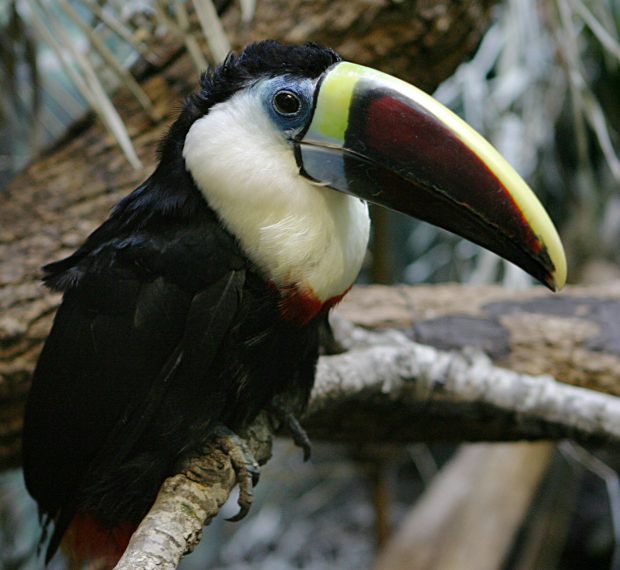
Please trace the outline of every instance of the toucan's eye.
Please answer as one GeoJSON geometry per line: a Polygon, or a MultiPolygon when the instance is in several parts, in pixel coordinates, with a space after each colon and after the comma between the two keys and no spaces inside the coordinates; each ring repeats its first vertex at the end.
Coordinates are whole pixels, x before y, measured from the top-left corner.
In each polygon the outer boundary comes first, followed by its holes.
{"type": "Polygon", "coordinates": [[[274,96],[273,103],[275,110],[280,114],[284,116],[292,116],[297,114],[301,107],[301,102],[298,96],[293,92],[286,90],[281,90],[274,96]]]}

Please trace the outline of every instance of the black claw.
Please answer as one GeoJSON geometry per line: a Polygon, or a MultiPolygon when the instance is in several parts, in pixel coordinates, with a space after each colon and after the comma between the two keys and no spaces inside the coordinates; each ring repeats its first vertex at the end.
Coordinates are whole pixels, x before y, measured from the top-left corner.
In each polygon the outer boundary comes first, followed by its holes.
{"type": "Polygon", "coordinates": [[[271,404],[270,408],[276,417],[278,419],[287,427],[292,436],[294,443],[303,450],[303,456],[304,462],[309,461],[311,454],[311,443],[307,434],[293,413],[284,407],[281,403],[274,399],[271,404]]]}
{"type": "Polygon", "coordinates": [[[245,518],[246,516],[249,512],[251,505],[240,505],[239,504],[240,508],[239,512],[235,515],[224,520],[231,522],[238,522],[245,518]]]}
{"type": "Polygon", "coordinates": [[[303,450],[303,459],[305,463],[310,459],[311,455],[311,443],[307,434],[293,415],[291,422],[295,424],[294,430],[289,423],[289,429],[291,430],[294,443],[303,450]]]}
{"type": "Polygon", "coordinates": [[[260,474],[259,466],[252,454],[243,440],[233,432],[226,427],[222,426],[216,430],[215,436],[221,449],[227,453],[237,477],[237,483],[239,486],[239,493],[238,504],[240,508],[239,512],[226,520],[236,522],[241,520],[249,513],[253,500],[253,494],[252,489],[258,482],[260,474]]]}

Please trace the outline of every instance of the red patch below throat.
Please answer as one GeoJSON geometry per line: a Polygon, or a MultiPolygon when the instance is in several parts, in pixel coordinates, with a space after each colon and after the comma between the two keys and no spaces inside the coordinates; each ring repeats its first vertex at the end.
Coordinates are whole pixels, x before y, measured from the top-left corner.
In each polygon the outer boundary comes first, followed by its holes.
{"type": "Polygon", "coordinates": [[[297,285],[284,288],[276,288],[282,297],[279,306],[281,316],[286,320],[295,322],[300,325],[306,325],[321,314],[326,312],[340,302],[344,296],[348,293],[352,286],[350,286],[341,294],[333,297],[325,301],[321,301],[314,293],[311,289],[300,289],[297,285]]]}

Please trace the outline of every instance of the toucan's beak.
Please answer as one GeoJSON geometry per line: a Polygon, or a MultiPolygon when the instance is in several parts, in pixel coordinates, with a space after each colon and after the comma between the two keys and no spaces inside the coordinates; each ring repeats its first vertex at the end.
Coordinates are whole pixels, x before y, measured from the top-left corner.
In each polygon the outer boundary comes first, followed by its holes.
{"type": "Polygon", "coordinates": [[[526,183],[487,141],[457,116],[424,92],[400,80],[372,69],[342,61],[328,69],[319,80],[312,119],[296,141],[296,153],[301,173],[309,178],[339,190],[435,224],[479,244],[516,264],[554,290],[560,289],[566,281],[566,262],[563,248],[555,228],[541,204],[526,183]]]}

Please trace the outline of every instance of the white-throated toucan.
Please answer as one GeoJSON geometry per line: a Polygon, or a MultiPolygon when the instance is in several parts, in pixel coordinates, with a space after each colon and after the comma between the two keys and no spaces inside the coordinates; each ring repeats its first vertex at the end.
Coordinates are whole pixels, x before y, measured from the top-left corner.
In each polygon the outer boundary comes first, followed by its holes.
{"type": "Polygon", "coordinates": [[[282,393],[295,394],[294,414],[302,413],[312,386],[319,349],[318,331],[330,308],[346,294],[360,270],[369,238],[368,202],[377,203],[444,227],[507,258],[553,289],[564,285],[567,264],[556,230],[531,190],[489,143],[434,99],[406,83],[372,69],[341,61],[334,51],[312,44],[291,47],[269,40],[251,45],[202,77],[199,91],[190,96],[160,147],[160,161],[152,176],[117,205],[109,217],[72,256],[46,266],[46,284],[65,294],[37,366],[25,416],[23,460],[27,487],[54,528],[48,558],[62,541],[78,560],[97,559],[113,564],[125,547],[129,536],[150,507],[163,480],[222,427],[239,430],[282,393]]]}

